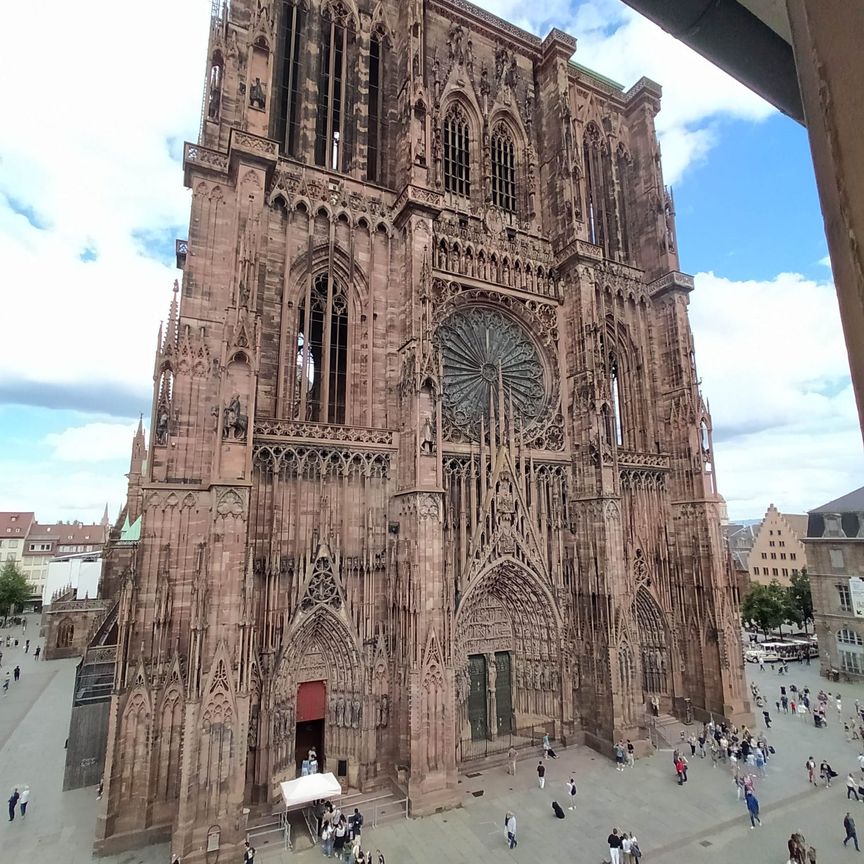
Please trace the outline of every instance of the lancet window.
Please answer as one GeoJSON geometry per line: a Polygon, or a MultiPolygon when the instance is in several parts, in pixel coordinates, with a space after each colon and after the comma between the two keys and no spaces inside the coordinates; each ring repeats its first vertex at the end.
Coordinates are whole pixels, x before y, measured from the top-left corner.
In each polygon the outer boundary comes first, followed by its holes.
{"type": "Polygon", "coordinates": [[[444,180],[445,190],[461,197],[470,198],[470,128],[466,115],[459,105],[454,105],[446,116],[443,129],[444,141],[444,180]]]}
{"type": "Polygon", "coordinates": [[[370,182],[380,182],[382,137],[383,109],[382,99],[383,93],[383,78],[384,42],[382,34],[377,30],[371,35],[369,57],[369,87],[368,91],[369,107],[368,118],[367,177],[370,182]]]}
{"type": "Polygon", "coordinates": [[[295,394],[295,418],[304,421],[341,424],[346,422],[348,342],[348,299],[343,285],[322,273],[313,279],[299,308],[298,319],[295,394]]]}
{"type": "Polygon", "coordinates": [[[276,116],[276,137],[280,140],[283,151],[288,155],[296,156],[297,152],[300,121],[301,61],[301,36],[303,31],[305,14],[302,5],[293,0],[282,0],[278,54],[280,66],[277,73],[278,93],[276,116]]]}
{"type": "Polygon", "coordinates": [[[623,446],[623,421],[621,385],[619,364],[615,355],[611,354],[609,358],[609,382],[612,405],[612,415],[614,440],[618,446],[623,446]]]}
{"type": "Polygon", "coordinates": [[[335,171],[343,170],[345,150],[347,48],[348,44],[350,14],[340,2],[326,8],[321,19],[321,45],[316,127],[315,158],[316,164],[335,171]]]}
{"type": "Polygon", "coordinates": [[[604,248],[608,255],[608,222],[607,203],[604,185],[607,172],[606,164],[608,159],[598,128],[592,123],[586,127],[583,149],[586,185],[586,217],[589,241],[604,248]]]}
{"type": "Polygon", "coordinates": [[[511,214],[516,213],[516,180],[515,149],[512,137],[507,129],[503,124],[499,124],[493,132],[491,139],[492,197],[494,205],[511,214]]]}

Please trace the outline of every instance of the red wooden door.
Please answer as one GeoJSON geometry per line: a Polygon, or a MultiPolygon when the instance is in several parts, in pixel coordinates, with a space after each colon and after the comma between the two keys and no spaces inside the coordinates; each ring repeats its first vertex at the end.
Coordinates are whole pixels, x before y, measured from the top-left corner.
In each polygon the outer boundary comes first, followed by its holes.
{"type": "Polygon", "coordinates": [[[298,686],[296,712],[296,723],[325,719],[326,714],[326,681],[303,682],[298,686]]]}

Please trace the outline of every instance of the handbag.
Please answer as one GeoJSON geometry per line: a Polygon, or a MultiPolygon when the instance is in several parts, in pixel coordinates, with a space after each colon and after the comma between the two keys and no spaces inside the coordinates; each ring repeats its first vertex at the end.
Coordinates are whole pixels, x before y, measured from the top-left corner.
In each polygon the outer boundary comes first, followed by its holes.
{"type": "Polygon", "coordinates": [[[769,745],[768,749],[769,753],[773,755],[774,754],[776,753],[775,749],[773,746],[769,745]]]}

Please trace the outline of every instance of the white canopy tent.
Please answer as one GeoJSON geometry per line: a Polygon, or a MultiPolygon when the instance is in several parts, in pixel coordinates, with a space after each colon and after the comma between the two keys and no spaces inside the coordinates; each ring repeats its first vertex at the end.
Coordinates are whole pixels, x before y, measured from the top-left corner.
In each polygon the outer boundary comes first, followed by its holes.
{"type": "Polygon", "coordinates": [[[320,799],[328,799],[340,796],[342,792],[341,786],[332,772],[311,774],[289,781],[282,782],[280,786],[286,810],[298,807],[320,799]]]}

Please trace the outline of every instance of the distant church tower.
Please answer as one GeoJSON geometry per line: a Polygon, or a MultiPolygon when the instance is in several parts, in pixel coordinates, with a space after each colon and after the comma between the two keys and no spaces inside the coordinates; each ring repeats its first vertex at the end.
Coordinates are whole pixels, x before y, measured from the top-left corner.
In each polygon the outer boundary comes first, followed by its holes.
{"type": "Polygon", "coordinates": [[[721,537],[709,414],[699,389],[687,309],[693,278],[679,272],[672,197],[663,184],[654,120],[660,104],[660,87],[644,78],[627,91],[571,61],[576,40],[555,29],[541,40],[461,0],[232,0],[212,19],[200,140],[184,148],[184,180],[192,195],[187,256],[157,347],[149,447],[137,436],[130,474],[129,517],[142,520],[134,558],[116,577],[120,638],[96,849],[107,852],[168,836],[184,862],[202,862],[207,848],[235,857],[244,837],[244,807],[270,807],[313,745],[323,766],[353,788],[403,783],[415,815],[458,802],[458,773],[488,745],[505,750],[528,726],[602,749],[621,735],[645,742],[651,697],[668,713],[746,717],[738,607],[721,537]]]}

